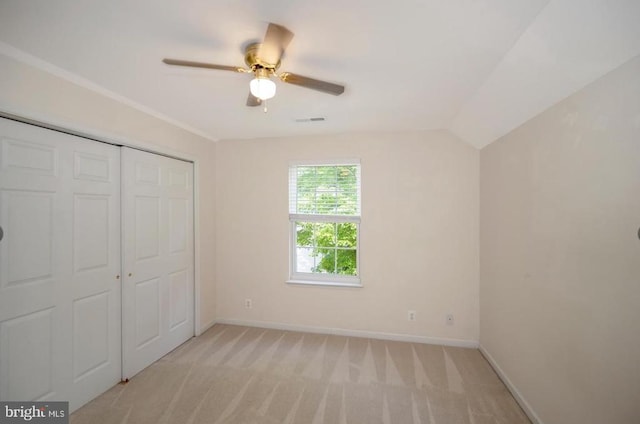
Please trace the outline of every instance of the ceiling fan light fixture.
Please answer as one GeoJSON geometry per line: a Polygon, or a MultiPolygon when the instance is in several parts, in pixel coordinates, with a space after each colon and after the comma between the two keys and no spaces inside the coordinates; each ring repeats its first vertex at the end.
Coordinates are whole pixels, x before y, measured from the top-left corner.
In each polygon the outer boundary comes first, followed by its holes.
{"type": "Polygon", "coordinates": [[[262,100],[266,100],[271,98],[275,96],[276,90],[276,84],[272,80],[267,77],[260,76],[256,76],[250,83],[250,91],[252,95],[262,100]]]}
{"type": "Polygon", "coordinates": [[[192,67],[228,71],[239,73],[254,73],[254,78],[250,83],[250,94],[247,98],[246,106],[253,107],[263,104],[266,100],[276,96],[276,84],[271,80],[276,76],[281,82],[333,95],[340,95],[346,90],[343,85],[328,82],[288,72],[279,72],[282,57],[294,34],[283,26],[269,22],[263,42],[252,43],[244,47],[244,58],[247,67],[240,67],[166,58],[162,61],[168,65],[192,67]]]}

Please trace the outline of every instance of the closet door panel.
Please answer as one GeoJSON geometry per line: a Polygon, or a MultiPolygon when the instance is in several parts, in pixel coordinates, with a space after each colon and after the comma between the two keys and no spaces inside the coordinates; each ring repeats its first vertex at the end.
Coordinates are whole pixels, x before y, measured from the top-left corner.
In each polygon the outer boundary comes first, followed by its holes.
{"type": "Polygon", "coordinates": [[[69,276],[71,272],[71,197],[70,193],[72,142],[62,134],[0,118],[0,222],[5,236],[0,242],[0,400],[68,400],[70,396],[72,367],[70,346],[67,342],[71,335],[69,276]]]}
{"type": "Polygon", "coordinates": [[[123,183],[123,238],[125,279],[123,285],[123,378],[129,378],[194,335],[193,227],[193,164],[129,148],[123,148],[122,157],[123,183]]]}
{"type": "Polygon", "coordinates": [[[0,400],[69,400],[72,410],[118,382],[121,368],[120,299],[120,209],[119,148],[38,127],[0,118],[0,222],[5,236],[0,242],[0,400]]]}
{"type": "Polygon", "coordinates": [[[71,406],[79,406],[107,390],[119,381],[121,376],[121,252],[120,147],[76,138],[73,145],[73,178],[71,183],[73,212],[72,243],[72,261],[70,284],[72,300],[71,316],[72,324],[72,398],[76,400],[71,406]]]}

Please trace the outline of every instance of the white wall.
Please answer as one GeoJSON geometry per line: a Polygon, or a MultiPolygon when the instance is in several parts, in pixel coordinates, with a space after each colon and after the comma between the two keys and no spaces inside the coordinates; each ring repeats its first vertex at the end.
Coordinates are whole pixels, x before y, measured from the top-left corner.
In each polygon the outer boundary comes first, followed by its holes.
{"type": "Polygon", "coordinates": [[[202,260],[200,264],[200,278],[201,300],[199,321],[201,326],[205,327],[214,321],[216,315],[215,306],[215,227],[213,217],[215,213],[215,200],[213,187],[215,154],[215,143],[107,97],[41,70],[0,54],[0,110],[32,119],[44,121],[112,140],[145,147],[159,151],[197,159],[197,176],[200,182],[199,194],[199,207],[200,251],[202,260]]]}
{"type": "Polygon", "coordinates": [[[640,241],[637,236],[640,225],[640,57],[632,61],[558,104],[481,151],[481,204],[480,227],[481,275],[480,279],[481,345],[545,424],[640,423],[640,241]]]}
{"type": "Polygon", "coordinates": [[[273,139],[220,141],[217,145],[217,281],[219,294],[218,318],[229,320],[409,335],[435,339],[455,339],[474,342],[478,340],[478,151],[446,132],[364,134],[273,139]],[[361,271],[363,288],[310,287],[286,284],[289,264],[288,175],[289,160],[360,158],[362,177],[361,271]],[[406,314],[409,309],[417,311],[417,321],[408,323],[406,314]],[[455,326],[445,326],[446,313],[455,314],[455,326]],[[244,298],[253,299],[253,309],[244,309],[244,298]]]}

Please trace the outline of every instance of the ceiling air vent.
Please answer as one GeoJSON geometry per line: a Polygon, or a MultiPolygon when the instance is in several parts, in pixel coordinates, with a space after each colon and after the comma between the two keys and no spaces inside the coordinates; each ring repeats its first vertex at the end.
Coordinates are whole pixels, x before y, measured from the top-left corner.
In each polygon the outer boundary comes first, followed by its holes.
{"type": "Polygon", "coordinates": [[[301,123],[312,122],[316,122],[325,121],[325,118],[323,117],[314,117],[310,118],[301,118],[295,119],[295,122],[301,123]]]}

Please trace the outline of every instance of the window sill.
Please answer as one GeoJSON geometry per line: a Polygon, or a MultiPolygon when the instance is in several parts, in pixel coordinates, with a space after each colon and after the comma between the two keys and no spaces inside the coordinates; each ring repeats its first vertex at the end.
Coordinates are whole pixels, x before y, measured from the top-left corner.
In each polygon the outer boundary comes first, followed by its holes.
{"type": "Polygon", "coordinates": [[[326,281],[317,281],[305,280],[291,279],[286,281],[287,284],[296,285],[322,286],[338,287],[357,288],[361,288],[363,287],[361,283],[353,282],[348,282],[326,281]]]}

